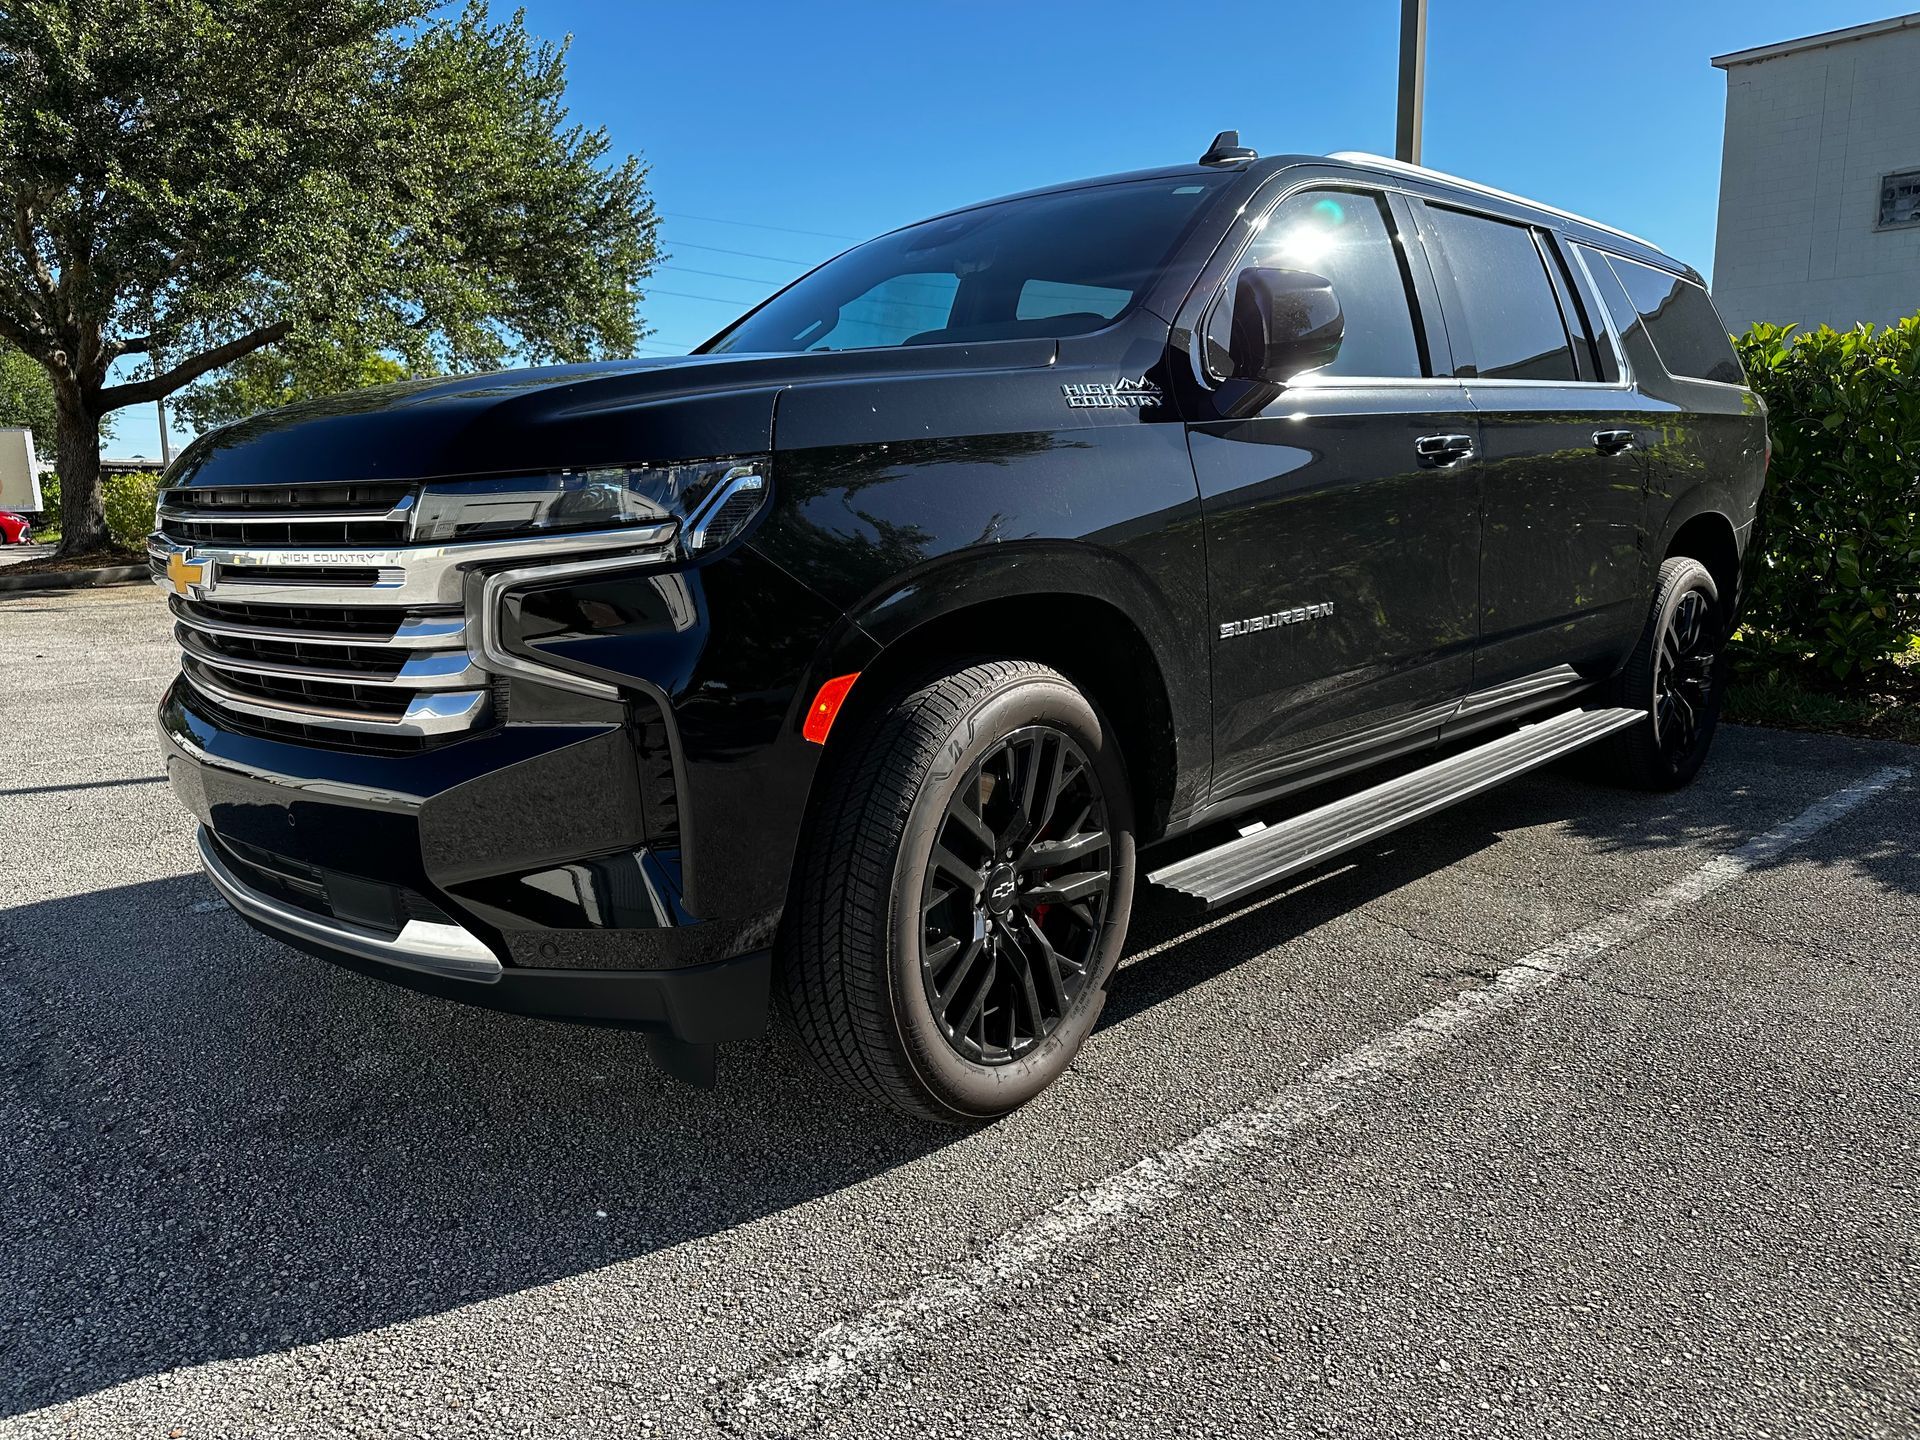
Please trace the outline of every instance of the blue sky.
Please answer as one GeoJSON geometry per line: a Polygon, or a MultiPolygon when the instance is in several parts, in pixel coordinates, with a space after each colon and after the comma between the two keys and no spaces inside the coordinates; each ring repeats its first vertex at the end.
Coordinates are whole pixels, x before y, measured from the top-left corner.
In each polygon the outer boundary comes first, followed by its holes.
{"type": "MultiPolygon", "coordinates": [[[[940,3],[639,3],[635,0],[524,0],[530,30],[553,39],[572,34],[570,103],[577,121],[608,127],[616,149],[645,156],[670,258],[649,284],[647,353],[679,353],[789,277],[857,239],[960,203],[1061,180],[1197,158],[1216,130],[1233,126],[1260,152],[1393,151],[1399,0],[1193,7],[1133,0],[940,3]]],[[[1597,216],[1646,237],[1710,272],[1726,83],[1710,56],[1896,14],[1898,3],[1848,0],[1430,0],[1425,163],[1597,216]]],[[[152,409],[121,412],[114,453],[158,453],[152,409]]]]}

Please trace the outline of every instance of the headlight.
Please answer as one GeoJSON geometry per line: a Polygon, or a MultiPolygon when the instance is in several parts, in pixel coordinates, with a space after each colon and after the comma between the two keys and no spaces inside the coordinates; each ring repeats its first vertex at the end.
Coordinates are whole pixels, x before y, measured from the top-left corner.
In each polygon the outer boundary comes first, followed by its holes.
{"type": "Polygon", "coordinates": [[[739,533],[767,497],[769,468],[764,457],[697,461],[666,466],[565,470],[532,475],[431,482],[424,487],[416,506],[413,539],[424,543],[616,529],[625,525],[655,525],[667,520],[680,523],[680,544],[689,555],[714,550],[739,533]]]}

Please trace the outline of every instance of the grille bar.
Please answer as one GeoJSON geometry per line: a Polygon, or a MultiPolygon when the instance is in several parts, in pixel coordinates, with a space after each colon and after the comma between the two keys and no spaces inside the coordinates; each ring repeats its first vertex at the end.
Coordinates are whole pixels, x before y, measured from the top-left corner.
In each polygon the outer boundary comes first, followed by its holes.
{"type": "Polygon", "coordinates": [[[257,621],[242,610],[215,610],[170,596],[169,604],[176,621],[201,634],[233,639],[277,641],[307,645],[356,646],[382,645],[400,649],[464,648],[466,644],[466,621],[463,613],[409,612],[389,635],[344,629],[329,631],[314,623],[257,621]]]}
{"type": "Polygon", "coordinates": [[[409,537],[417,492],[412,485],[387,483],[181,488],[163,490],[157,515],[160,527],[177,540],[199,543],[269,545],[404,543],[409,537]]]}
{"type": "Polygon", "coordinates": [[[352,701],[331,705],[260,696],[222,683],[189,657],[184,657],[181,673],[195,690],[221,707],[259,718],[323,725],[357,732],[420,737],[439,736],[471,729],[487,710],[488,690],[427,692],[414,697],[398,715],[383,717],[352,707],[352,701]]]}
{"type": "Polygon", "coordinates": [[[460,605],[466,568],[497,561],[533,563],[562,556],[628,553],[635,565],[671,558],[666,547],[678,528],[670,522],[613,529],[431,545],[316,549],[177,542],[163,531],[149,538],[149,561],[156,583],[167,583],[169,560],[177,556],[196,566],[209,563],[203,579],[189,582],[198,597],[247,603],[292,605],[453,606],[460,605]]]}
{"type": "Polygon", "coordinates": [[[386,522],[403,524],[409,519],[415,498],[409,493],[391,506],[347,509],[245,510],[226,512],[218,508],[162,502],[157,512],[160,522],[183,521],[201,525],[235,527],[277,525],[319,525],[386,522]]]}
{"type": "Polygon", "coordinates": [[[235,655],[220,649],[183,626],[176,626],[176,637],[184,652],[215,671],[363,685],[372,684],[427,690],[451,690],[485,685],[489,677],[471,662],[465,649],[439,652],[415,652],[404,657],[399,669],[360,668],[356,669],[298,660],[272,659],[256,655],[235,655]]]}

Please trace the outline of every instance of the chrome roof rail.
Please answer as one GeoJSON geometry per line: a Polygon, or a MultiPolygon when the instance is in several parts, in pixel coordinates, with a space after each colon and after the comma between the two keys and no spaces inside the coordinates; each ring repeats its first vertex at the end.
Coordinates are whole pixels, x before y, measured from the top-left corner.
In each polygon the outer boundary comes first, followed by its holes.
{"type": "Polygon", "coordinates": [[[1353,163],[1457,186],[1469,191],[1529,207],[1615,235],[1672,259],[1660,246],[1642,237],[1584,215],[1459,176],[1364,151],[1341,151],[1329,154],[1328,159],[1353,163]]]}

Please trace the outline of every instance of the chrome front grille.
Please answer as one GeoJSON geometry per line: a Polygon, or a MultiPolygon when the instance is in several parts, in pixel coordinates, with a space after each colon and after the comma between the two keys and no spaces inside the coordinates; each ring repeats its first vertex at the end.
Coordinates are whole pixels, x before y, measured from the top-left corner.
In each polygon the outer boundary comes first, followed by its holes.
{"type": "Polygon", "coordinates": [[[163,491],[158,530],[147,547],[153,579],[168,590],[185,680],[199,699],[237,729],[333,747],[407,749],[461,736],[498,718],[499,673],[524,663],[498,651],[486,606],[497,604],[499,581],[544,576],[553,561],[587,555],[591,566],[658,564],[669,558],[674,524],[440,544],[409,544],[415,489],[406,486],[322,485],[163,491]]]}
{"type": "Polygon", "coordinates": [[[480,720],[487,706],[489,676],[470,659],[464,613],[450,609],[364,609],[356,607],[229,605],[170,597],[185,677],[209,701],[253,718],[400,737],[426,738],[469,729],[480,720]]]}
{"type": "Polygon", "coordinates": [[[209,554],[219,575],[170,598],[184,675],[203,700],[266,731],[304,740],[319,736],[345,744],[417,745],[471,730],[490,713],[490,677],[470,658],[464,614],[458,604],[365,604],[368,599],[401,601],[406,567],[378,549],[373,556],[321,547],[405,547],[410,537],[416,486],[360,483],[298,486],[178,487],[164,491],[157,514],[162,542],[209,554]],[[272,604],[228,603],[205,598],[214,591],[332,598],[349,603],[272,604]]]}

